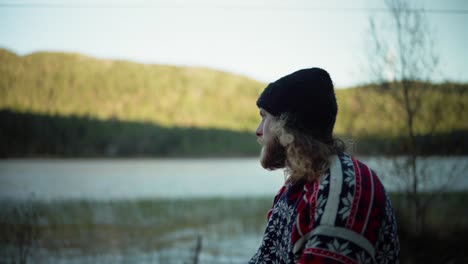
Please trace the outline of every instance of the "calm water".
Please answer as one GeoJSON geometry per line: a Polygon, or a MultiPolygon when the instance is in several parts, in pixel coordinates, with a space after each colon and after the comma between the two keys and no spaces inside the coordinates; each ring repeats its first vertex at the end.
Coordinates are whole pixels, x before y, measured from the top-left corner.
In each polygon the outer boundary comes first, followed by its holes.
{"type": "Polygon", "coordinates": [[[284,177],[280,171],[271,172],[263,170],[256,159],[148,159],[106,160],[6,160],[0,161],[0,196],[11,198],[27,198],[33,194],[38,199],[75,198],[106,199],[161,197],[173,198],[177,197],[242,196],[256,196],[273,194],[282,184],[284,177]]]}
{"type": "MultiPolygon", "coordinates": [[[[281,171],[267,171],[261,168],[256,158],[240,159],[144,159],[86,160],[82,159],[68,160],[0,160],[0,199],[26,199],[31,198],[43,200],[66,199],[71,200],[45,203],[39,222],[43,231],[36,244],[30,247],[29,259],[36,263],[190,263],[198,237],[202,238],[202,247],[199,257],[200,264],[225,263],[245,263],[255,252],[261,242],[265,221],[265,215],[271,199],[285,179],[281,171]],[[183,210],[178,209],[188,200],[153,201],[150,205],[131,199],[140,198],[193,198],[218,196],[231,197],[250,197],[244,200],[240,199],[242,206],[236,206],[236,199],[189,200],[194,204],[183,210]],[[103,223],[112,224],[113,229],[102,229],[103,223]],[[72,231],[60,227],[73,224],[72,231]],[[67,202],[69,206],[61,207],[59,202],[67,202]],[[137,233],[142,228],[147,228],[145,233],[137,233]],[[103,203],[91,200],[111,200],[103,203]],[[258,219],[256,211],[262,212],[258,219]],[[117,198],[124,201],[114,203],[117,198]],[[264,208],[262,200],[267,201],[264,208]],[[72,199],[88,200],[83,202],[72,199]],[[183,222],[188,216],[190,221],[183,222]]],[[[428,189],[446,182],[448,175],[455,175],[450,190],[468,190],[468,157],[433,157],[421,161],[421,168],[429,176],[421,187],[428,189]]],[[[383,158],[363,158],[364,162],[377,172],[388,190],[398,190],[400,186],[397,175],[403,173],[395,171],[394,160],[383,158]]],[[[14,245],[0,249],[0,259],[18,259],[19,248],[14,245]]],[[[10,217],[23,217],[22,221],[32,221],[26,207],[22,216],[5,216],[10,217]]],[[[398,162],[404,162],[401,157],[398,162]]]]}
{"type": "MultiPolygon", "coordinates": [[[[84,159],[64,160],[35,160],[31,159],[19,160],[0,160],[0,198],[23,199],[33,197],[37,199],[72,199],[76,198],[95,199],[125,199],[163,197],[167,198],[208,197],[217,196],[234,197],[274,195],[284,180],[284,174],[280,171],[265,171],[259,164],[257,158],[245,158],[241,159],[123,159],[109,160],[105,159],[89,160],[84,159]]],[[[468,179],[467,172],[468,157],[453,157],[447,158],[437,157],[423,160],[421,168],[425,169],[429,177],[422,186],[426,190],[445,182],[448,175],[454,175],[454,179],[450,186],[452,190],[468,190],[468,179]]],[[[397,191],[402,182],[391,176],[396,173],[392,166],[394,161],[383,158],[362,158],[366,163],[380,175],[383,182],[388,190],[397,191]]]]}

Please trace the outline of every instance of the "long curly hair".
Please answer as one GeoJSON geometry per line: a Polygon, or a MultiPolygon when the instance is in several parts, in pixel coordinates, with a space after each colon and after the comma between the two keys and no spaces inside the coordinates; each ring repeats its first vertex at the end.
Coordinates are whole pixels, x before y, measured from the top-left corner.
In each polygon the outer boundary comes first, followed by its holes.
{"type": "Polygon", "coordinates": [[[329,160],[330,156],[343,152],[346,148],[345,144],[341,139],[332,137],[328,139],[321,139],[311,133],[308,133],[296,128],[289,126],[292,116],[286,113],[272,121],[271,132],[277,137],[277,141],[284,149],[284,162],[285,172],[290,181],[295,182],[302,179],[312,182],[316,180],[328,170],[329,166],[329,160]]]}

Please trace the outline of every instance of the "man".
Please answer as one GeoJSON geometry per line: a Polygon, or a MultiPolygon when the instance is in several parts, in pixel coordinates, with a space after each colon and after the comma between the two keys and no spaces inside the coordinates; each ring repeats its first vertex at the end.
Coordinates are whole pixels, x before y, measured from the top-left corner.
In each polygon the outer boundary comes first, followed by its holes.
{"type": "Polygon", "coordinates": [[[260,161],[263,167],[270,170],[284,168],[288,177],[284,185],[275,197],[273,206],[267,215],[268,221],[261,245],[250,261],[252,263],[384,263],[398,263],[399,255],[399,244],[394,213],[385,190],[375,173],[364,164],[344,152],[344,144],[332,135],[338,108],[331,78],[325,70],[318,68],[300,70],[269,84],[257,100],[262,120],[256,132],[259,142],[262,146],[260,161]]]}

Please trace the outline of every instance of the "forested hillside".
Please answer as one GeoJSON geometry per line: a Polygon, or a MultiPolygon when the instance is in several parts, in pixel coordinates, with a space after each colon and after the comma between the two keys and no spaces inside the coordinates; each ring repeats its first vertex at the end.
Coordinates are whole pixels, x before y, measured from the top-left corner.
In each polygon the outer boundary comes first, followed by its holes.
{"type": "MultiPolygon", "coordinates": [[[[19,56],[7,50],[0,49],[0,107],[2,156],[35,156],[39,155],[66,156],[120,156],[211,155],[253,155],[258,151],[253,133],[259,120],[255,101],[266,84],[233,74],[204,68],[148,65],[124,61],[95,59],[78,54],[41,52],[25,56],[19,56]],[[202,150],[210,139],[215,139],[210,148],[202,150]],[[223,144],[223,138],[229,138],[229,148],[223,144]]],[[[403,111],[394,100],[371,85],[346,89],[337,89],[339,112],[335,132],[354,139],[361,145],[357,148],[364,153],[389,152],[404,133],[403,111]]],[[[417,133],[420,139],[431,143],[429,153],[446,152],[460,153],[466,150],[465,136],[468,130],[468,84],[443,83],[445,84],[421,85],[424,93],[420,114],[415,121],[417,133]],[[433,147],[443,141],[445,146],[433,147]],[[446,144],[455,144],[456,150],[446,144]]]]}
{"type": "Polygon", "coordinates": [[[253,106],[263,84],[247,78],[213,70],[201,68],[138,64],[124,61],[99,60],[77,54],[51,53],[36,53],[21,57],[5,50],[0,50],[0,108],[21,112],[28,112],[45,114],[86,116],[102,119],[112,119],[155,123],[165,126],[188,126],[225,128],[239,130],[249,130],[257,119],[258,112],[253,106]]]}

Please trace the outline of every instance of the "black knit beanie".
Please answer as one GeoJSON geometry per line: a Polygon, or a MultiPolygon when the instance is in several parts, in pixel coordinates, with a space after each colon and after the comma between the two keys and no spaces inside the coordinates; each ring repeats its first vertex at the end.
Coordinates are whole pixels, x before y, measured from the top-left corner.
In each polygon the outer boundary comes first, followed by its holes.
{"type": "Polygon", "coordinates": [[[286,126],[300,130],[306,133],[310,133],[319,139],[327,142],[331,140],[337,113],[337,104],[333,84],[329,74],[324,70],[320,68],[312,68],[308,69],[303,69],[283,77],[267,86],[257,100],[257,106],[265,110],[274,116],[279,116],[284,113],[289,113],[292,118],[288,118],[286,126]]]}

